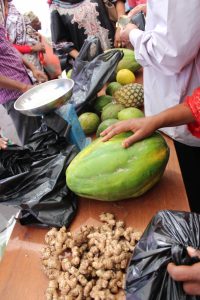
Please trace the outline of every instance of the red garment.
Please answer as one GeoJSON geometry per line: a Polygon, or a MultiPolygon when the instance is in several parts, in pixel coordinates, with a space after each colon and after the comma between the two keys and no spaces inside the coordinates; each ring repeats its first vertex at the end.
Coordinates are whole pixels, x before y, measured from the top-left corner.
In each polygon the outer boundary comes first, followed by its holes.
{"type": "Polygon", "coordinates": [[[128,5],[132,8],[138,5],[142,4],[146,4],[147,0],[128,0],[128,5]]]}
{"type": "Polygon", "coordinates": [[[200,138],[200,88],[196,88],[192,95],[193,96],[187,96],[185,100],[185,104],[189,107],[195,119],[195,122],[189,123],[188,126],[189,131],[195,136],[199,138],[200,138]]]}
{"type": "Polygon", "coordinates": [[[13,44],[13,45],[20,53],[24,54],[31,53],[32,49],[31,46],[27,45],[23,45],[13,44]]]}

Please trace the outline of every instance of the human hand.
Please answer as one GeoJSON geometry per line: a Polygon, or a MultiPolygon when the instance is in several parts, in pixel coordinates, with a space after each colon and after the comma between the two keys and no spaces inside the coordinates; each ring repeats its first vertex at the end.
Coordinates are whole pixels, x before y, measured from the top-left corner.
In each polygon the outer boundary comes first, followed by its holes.
{"type": "Polygon", "coordinates": [[[43,72],[39,70],[35,69],[32,71],[34,77],[35,77],[39,84],[40,83],[48,81],[48,79],[47,75],[43,72]]]}
{"type": "MultiPolygon", "coordinates": [[[[190,266],[182,265],[177,266],[173,263],[169,263],[167,267],[167,269],[171,277],[176,281],[184,282],[183,283],[183,288],[186,294],[193,295],[200,295],[200,262],[198,262],[190,266]]],[[[200,250],[195,250],[195,249],[191,247],[187,247],[187,250],[190,257],[198,257],[200,260],[200,250]]]]}
{"type": "Polygon", "coordinates": [[[120,39],[123,44],[124,45],[126,46],[130,44],[129,36],[130,32],[134,29],[138,29],[138,28],[135,24],[129,23],[122,29],[121,28],[120,35],[120,39]]]}
{"type": "Polygon", "coordinates": [[[7,138],[0,137],[0,151],[2,149],[6,149],[7,148],[8,140],[7,138]]]}
{"type": "Polygon", "coordinates": [[[45,51],[45,45],[41,43],[38,43],[32,46],[32,52],[41,52],[45,53],[46,49],[45,51]]]}
{"type": "Polygon", "coordinates": [[[70,56],[75,59],[78,57],[79,53],[76,49],[72,49],[69,53],[70,56]]]}
{"type": "Polygon", "coordinates": [[[158,128],[156,120],[154,117],[146,117],[144,118],[136,118],[118,122],[112,125],[105,130],[99,135],[103,137],[102,140],[103,142],[107,141],[113,137],[114,136],[123,132],[125,132],[132,131],[133,133],[134,134],[123,141],[122,145],[124,148],[128,148],[130,146],[134,143],[149,136],[158,128]]]}
{"type": "Polygon", "coordinates": [[[146,15],[147,5],[145,4],[140,4],[138,5],[131,10],[128,14],[128,17],[133,17],[131,16],[135,15],[141,11],[146,15]]]}
{"type": "Polygon", "coordinates": [[[21,87],[20,85],[19,90],[23,93],[24,93],[33,87],[32,85],[28,84],[21,84],[21,87]]]}
{"type": "Polygon", "coordinates": [[[117,48],[123,47],[122,42],[121,44],[120,32],[120,30],[121,32],[120,27],[117,27],[116,29],[114,41],[114,47],[117,48]]]}

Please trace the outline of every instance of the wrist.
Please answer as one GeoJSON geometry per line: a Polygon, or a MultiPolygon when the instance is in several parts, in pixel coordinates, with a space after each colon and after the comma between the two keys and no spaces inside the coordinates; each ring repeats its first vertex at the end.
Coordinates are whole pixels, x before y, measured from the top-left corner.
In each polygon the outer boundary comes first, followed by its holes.
{"type": "Polygon", "coordinates": [[[171,117],[166,114],[164,110],[163,112],[162,112],[156,116],[157,122],[157,123],[160,128],[167,127],[169,126],[172,120],[171,121],[171,117]]]}
{"type": "Polygon", "coordinates": [[[19,89],[22,94],[23,93],[26,91],[27,91],[28,87],[28,85],[23,83],[19,86],[19,89]]]}
{"type": "Polygon", "coordinates": [[[151,124],[153,131],[157,131],[156,130],[163,127],[164,123],[162,117],[161,118],[160,114],[156,114],[158,115],[155,115],[147,117],[149,120],[149,124],[151,124]]]}
{"type": "Polygon", "coordinates": [[[32,73],[34,73],[38,70],[37,69],[33,64],[29,62],[28,68],[30,69],[32,73]]]}

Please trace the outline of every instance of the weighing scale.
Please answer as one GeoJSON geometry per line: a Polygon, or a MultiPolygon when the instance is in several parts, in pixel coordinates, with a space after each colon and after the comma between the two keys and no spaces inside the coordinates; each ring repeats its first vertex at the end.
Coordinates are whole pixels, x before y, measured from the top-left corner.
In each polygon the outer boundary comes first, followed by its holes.
{"type": "MultiPolygon", "coordinates": [[[[20,112],[28,116],[41,116],[43,120],[45,115],[53,111],[66,121],[69,126],[69,135],[68,133],[69,142],[76,145],[80,151],[91,142],[91,138],[87,138],[84,133],[79,122],[78,117],[74,108],[73,104],[67,103],[72,95],[73,91],[74,82],[72,79],[62,78],[60,79],[54,79],[38,85],[32,88],[26,92],[17,99],[14,104],[15,109],[20,112]]],[[[43,123],[44,126],[44,120],[43,123]]]]}

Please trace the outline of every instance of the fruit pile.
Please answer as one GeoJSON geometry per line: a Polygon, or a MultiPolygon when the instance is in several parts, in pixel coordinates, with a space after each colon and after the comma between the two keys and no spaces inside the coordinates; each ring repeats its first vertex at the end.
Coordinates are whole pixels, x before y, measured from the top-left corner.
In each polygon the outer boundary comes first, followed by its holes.
{"type": "Polygon", "coordinates": [[[105,90],[105,94],[97,97],[94,103],[92,112],[87,112],[79,116],[80,123],[83,129],[86,134],[96,134],[97,139],[79,153],[70,164],[66,171],[66,176],[67,186],[77,195],[98,200],[109,201],[116,201],[125,199],[138,197],[142,195],[150,189],[159,181],[162,176],[169,158],[169,149],[163,137],[158,132],[149,137],[134,144],[125,150],[122,146],[122,141],[134,133],[130,132],[123,133],[112,137],[109,141],[104,142],[99,137],[101,132],[114,123],[132,118],[140,118],[144,116],[143,110],[144,94],[142,84],[136,83],[137,75],[135,76],[139,64],[131,64],[130,54],[133,61],[133,52],[128,51],[128,57],[126,57],[126,53],[117,68],[116,75],[112,82],[109,82],[105,90]]]}
{"type": "Polygon", "coordinates": [[[144,115],[142,111],[144,100],[144,95],[143,88],[142,84],[136,83],[136,75],[134,74],[141,66],[135,61],[134,56],[134,51],[127,49],[120,49],[124,51],[124,56],[117,66],[116,71],[115,77],[113,81],[108,83],[105,91],[105,95],[98,96],[94,102],[93,111],[84,113],[79,116],[79,120],[82,128],[85,134],[92,134],[96,133],[97,138],[104,129],[120,120],[123,120],[133,118],[143,117],[144,115]]]}

